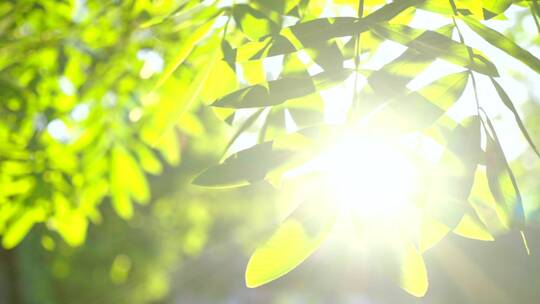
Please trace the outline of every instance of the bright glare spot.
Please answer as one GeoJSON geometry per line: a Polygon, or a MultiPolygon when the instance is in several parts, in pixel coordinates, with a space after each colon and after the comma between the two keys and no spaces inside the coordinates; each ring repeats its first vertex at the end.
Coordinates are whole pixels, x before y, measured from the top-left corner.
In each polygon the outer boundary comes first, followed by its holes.
{"type": "MultiPolygon", "coordinates": [[[[341,84],[319,92],[324,101],[325,106],[324,113],[324,119],[326,123],[333,124],[341,124],[346,122],[348,111],[351,105],[354,83],[354,75],[351,75],[341,84]]],[[[366,81],[364,77],[359,77],[359,87],[363,87],[365,85],[366,81]]]]}
{"type": "Polygon", "coordinates": [[[144,61],[143,67],[141,69],[139,75],[142,79],[148,79],[153,75],[162,71],[164,67],[164,61],[161,55],[155,51],[146,49],[141,49],[137,54],[137,58],[144,61]]]}
{"type": "Polygon", "coordinates": [[[277,80],[283,69],[283,65],[284,55],[280,55],[278,56],[274,56],[266,58],[263,60],[263,64],[264,70],[266,72],[268,81],[277,80]]]}
{"type": "Polygon", "coordinates": [[[438,14],[431,12],[419,9],[415,13],[413,18],[409,24],[410,27],[424,29],[435,30],[450,23],[452,19],[446,18],[438,14]]]}
{"type": "Polygon", "coordinates": [[[63,121],[59,119],[53,119],[47,126],[47,130],[51,137],[61,142],[67,142],[71,138],[69,129],[63,121]]]}
{"type": "Polygon", "coordinates": [[[143,113],[142,109],[139,107],[137,107],[133,109],[129,112],[129,118],[131,122],[136,122],[142,117],[143,113]]]}
{"type": "Polygon", "coordinates": [[[71,113],[71,118],[76,121],[78,122],[82,121],[87,118],[89,114],[89,109],[90,111],[88,104],[84,103],[78,104],[80,105],[75,106],[71,113]]]}
{"type": "Polygon", "coordinates": [[[285,118],[285,128],[288,133],[290,133],[294,132],[298,130],[298,127],[293,118],[289,110],[287,109],[286,109],[284,114],[285,118]]]}
{"type": "Polygon", "coordinates": [[[70,96],[74,95],[76,93],[76,89],[72,82],[65,76],[61,76],[59,80],[59,85],[62,92],[67,95],[70,96]]]}
{"type": "Polygon", "coordinates": [[[362,68],[370,70],[378,70],[382,68],[386,64],[399,57],[402,53],[406,51],[407,47],[395,42],[387,40],[387,41],[382,42],[378,49],[376,53],[367,60],[362,62],[362,68]]]}
{"type": "Polygon", "coordinates": [[[418,179],[418,173],[414,165],[404,152],[400,152],[398,146],[382,140],[371,138],[351,136],[332,146],[321,155],[320,164],[321,168],[328,173],[330,185],[336,193],[336,197],[340,205],[348,212],[352,212],[364,219],[371,221],[394,220],[407,215],[412,206],[411,199],[417,187],[418,179]]]}

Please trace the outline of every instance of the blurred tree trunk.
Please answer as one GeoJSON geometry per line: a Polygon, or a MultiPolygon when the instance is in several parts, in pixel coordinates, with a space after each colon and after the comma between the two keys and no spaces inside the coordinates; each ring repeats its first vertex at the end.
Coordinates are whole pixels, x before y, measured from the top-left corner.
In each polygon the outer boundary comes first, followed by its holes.
{"type": "Polygon", "coordinates": [[[8,261],[9,289],[10,298],[8,303],[21,304],[50,304],[55,303],[54,298],[54,292],[52,288],[52,278],[50,273],[45,265],[49,262],[44,260],[44,250],[39,242],[41,234],[35,227],[33,233],[29,233],[23,242],[13,250],[8,251],[4,251],[9,258],[8,261]]]}
{"type": "Polygon", "coordinates": [[[12,303],[16,304],[21,302],[19,295],[17,280],[17,258],[15,252],[12,250],[8,251],[0,247],[0,303],[12,303]]]}

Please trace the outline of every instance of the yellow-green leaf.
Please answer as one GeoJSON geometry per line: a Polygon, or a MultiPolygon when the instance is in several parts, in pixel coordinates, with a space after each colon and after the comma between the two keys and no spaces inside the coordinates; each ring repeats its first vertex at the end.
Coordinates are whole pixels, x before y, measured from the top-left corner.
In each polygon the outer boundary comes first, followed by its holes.
{"type": "Polygon", "coordinates": [[[252,288],[263,285],[280,277],[292,270],[300,264],[307,258],[319,247],[330,231],[335,221],[337,208],[324,203],[318,203],[318,201],[308,201],[299,206],[279,227],[270,238],[267,242],[257,248],[249,260],[246,270],[245,277],[247,287],[252,288]]]}
{"type": "Polygon", "coordinates": [[[68,200],[62,194],[57,192],[54,196],[54,201],[56,212],[55,216],[52,222],[57,231],[70,246],[78,246],[82,245],[86,237],[86,233],[88,224],[88,221],[84,213],[79,210],[73,208],[68,200]]]}
{"type": "Polygon", "coordinates": [[[436,220],[429,217],[424,217],[421,224],[420,241],[420,252],[424,252],[431,248],[440,241],[447,235],[450,230],[448,226],[436,220]]]}
{"type": "Polygon", "coordinates": [[[423,297],[427,291],[429,285],[428,280],[427,272],[423,258],[421,254],[412,244],[408,244],[405,249],[401,269],[401,287],[410,294],[417,297],[423,297]]]}
{"type": "Polygon", "coordinates": [[[488,27],[476,20],[472,18],[468,17],[464,17],[463,19],[471,29],[475,31],[479,35],[491,44],[507,53],[509,55],[519,60],[538,73],[540,73],[540,60],[528,51],[522,48],[513,41],[507,37],[492,29],[488,27]]]}
{"type": "Polygon", "coordinates": [[[458,235],[467,238],[484,241],[493,241],[494,239],[493,237],[486,228],[479,218],[470,214],[465,214],[453,232],[458,235]]]}
{"type": "Polygon", "coordinates": [[[162,75],[156,83],[153,90],[155,90],[162,86],[179,66],[184,62],[191,53],[197,44],[211,31],[214,24],[215,19],[212,19],[196,29],[191,36],[184,41],[181,48],[169,65],[165,69],[162,75]]]}

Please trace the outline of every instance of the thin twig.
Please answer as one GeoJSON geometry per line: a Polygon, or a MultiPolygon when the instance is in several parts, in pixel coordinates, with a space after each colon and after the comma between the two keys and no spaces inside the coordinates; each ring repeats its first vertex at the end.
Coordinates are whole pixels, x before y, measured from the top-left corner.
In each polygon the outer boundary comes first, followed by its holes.
{"type": "MultiPolygon", "coordinates": [[[[470,47],[465,44],[465,41],[461,31],[456,21],[455,17],[458,16],[458,12],[455,4],[453,0],[449,0],[453,10],[454,14],[454,16],[452,16],[452,20],[455,27],[457,31],[460,41],[460,43],[464,45],[466,47],[468,54],[471,65],[472,64],[474,63],[474,55],[473,51],[470,47]]],[[[477,112],[478,117],[480,114],[480,104],[478,92],[477,84],[474,73],[472,71],[469,66],[467,69],[472,81],[473,89],[476,104],[477,112]]]]}
{"type": "MultiPolygon", "coordinates": [[[[360,44],[361,32],[356,36],[355,49],[355,55],[354,59],[355,69],[355,74],[352,100],[351,104],[351,108],[353,112],[357,109],[358,105],[358,85],[360,58],[361,51],[360,50],[361,46],[360,44]]],[[[362,18],[364,11],[364,0],[359,0],[359,4],[358,8],[357,13],[358,18],[362,18]]]]}
{"type": "Polygon", "coordinates": [[[529,3],[532,16],[536,26],[539,33],[540,35],[540,22],[538,19],[539,17],[537,13],[538,9],[538,5],[536,0],[533,1],[529,3]]]}

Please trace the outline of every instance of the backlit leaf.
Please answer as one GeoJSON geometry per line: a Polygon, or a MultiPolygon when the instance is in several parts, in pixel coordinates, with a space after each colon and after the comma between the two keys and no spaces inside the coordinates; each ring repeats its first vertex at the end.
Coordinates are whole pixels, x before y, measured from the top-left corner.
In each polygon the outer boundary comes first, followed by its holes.
{"type": "Polygon", "coordinates": [[[465,17],[463,19],[469,27],[488,42],[493,45],[507,53],[509,55],[519,60],[538,73],[540,73],[540,59],[537,58],[528,51],[520,47],[520,46],[510,39],[496,31],[484,25],[478,21],[471,18],[465,17]]]}
{"type": "Polygon", "coordinates": [[[495,79],[491,78],[491,80],[501,100],[507,108],[511,110],[518,125],[522,133],[527,141],[536,154],[540,157],[540,153],[537,148],[527,130],[510,98],[503,89],[500,85],[495,79]]]}
{"type": "Polygon", "coordinates": [[[277,229],[267,241],[256,249],[250,258],[246,270],[245,277],[247,287],[253,288],[263,285],[284,275],[295,268],[313,253],[320,246],[331,230],[335,221],[337,208],[327,202],[321,201],[307,201],[302,204],[290,215],[283,221],[277,229]]]}
{"type": "Polygon", "coordinates": [[[336,72],[323,72],[313,76],[306,75],[302,76],[292,76],[283,78],[265,83],[247,87],[236,91],[221,98],[215,101],[212,105],[216,107],[237,108],[248,108],[270,106],[281,104],[287,100],[301,97],[313,93],[318,89],[323,89],[333,85],[337,84],[348,76],[352,71],[344,69],[336,72]]]}
{"type": "MultiPolygon", "coordinates": [[[[409,92],[405,95],[397,96],[390,100],[387,106],[374,115],[370,123],[375,128],[385,126],[399,132],[407,132],[422,129],[431,125],[445,113],[458,99],[462,95],[468,80],[468,72],[461,72],[443,77],[429,84],[415,92],[409,92]]],[[[377,92],[384,89],[384,83],[381,79],[381,85],[377,92]]],[[[391,92],[386,95],[395,96],[391,92]]],[[[394,89],[390,87],[387,91],[391,91],[394,89]]]]}
{"type": "Polygon", "coordinates": [[[162,75],[156,83],[153,90],[156,90],[163,85],[174,72],[188,57],[191,53],[195,47],[212,29],[215,19],[212,19],[203,25],[197,28],[182,44],[182,46],[179,51],[169,65],[165,69],[162,75]]]}
{"type": "Polygon", "coordinates": [[[435,56],[460,66],[471,69],[477,72],[491,76],[499,76],[496,67],[486,58],[480,55],[478,51],[474,50],[474,62],[470,62],[469,53],[466,45],[459,43],[444,35],[433,31],[416,29],[403,25],[381,25],[375,24],[370,26],[374,32],[382,37],[399,43],[414,49],[423,54],[430,56],[435,56]]]}
{"type": "Polygon", "coordinates": [[[412,244],[408,244],[405,249],[401,269],[401,287],[410,294],[417,297],[423,297],[427,291],[429,285],[426,267],[422,255],[412,244]]]}
{"type": "Polygon", "coordinates": [[[197,185],[212,187],[235,187],[244,185],[263,180],[268,172],[278,167],[283,164],[292,157],[292,152],[285,150],[278,150],[273,148],[273,142],[266,142],[239,152],[229,157],[221,164],[211,167],[204,171],[195,178],[193,183],[197,185]]]}
{"type": "Polygon", "coordinates": [[[390,20],[399,14],[404,10],[420,3],[425,0],[400,0],[387,4],[381,8],[361,19],[349,17],[321,18],[299,23],[290,27],[282,29],[279,37],[288,37],[289,41],[281,39],[273,41],[270,37],[265,40],[246,44],[238,49],[238,61],[260,59],[267,56],[273,56],[286,54],[297,51],[301,49],[319,45],[323,42],[335,38],[347,36],[352,36],[369,30],[368,26],[376,23],[390,20]],[[274,46],[273,51],[267,52],[263,51],[273,43],[277,43],[280,45],[274,46]]]}
{"type": "Polygon", "coordinates": [[[525,218],[521,195],[514,175],[506,159],[494,127],[489,118],[486,119],[489,130],[487,138],[486,155],[486,168],[489,187],[497,204],[497,212],[505,225],[509,228],[515,228],[522,229],[525,222],[525,218]]]}
{"type": "Polygon", "coordinates": [[[493,241],[494,239],[485,226],[477,216],[473,214],[465,214],[457,226],[453,231],[454,233],[463,237],[476,240],[487,241],[493,241]]]}

